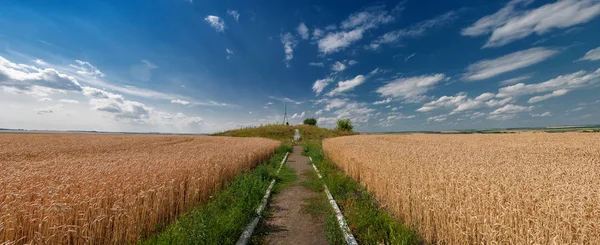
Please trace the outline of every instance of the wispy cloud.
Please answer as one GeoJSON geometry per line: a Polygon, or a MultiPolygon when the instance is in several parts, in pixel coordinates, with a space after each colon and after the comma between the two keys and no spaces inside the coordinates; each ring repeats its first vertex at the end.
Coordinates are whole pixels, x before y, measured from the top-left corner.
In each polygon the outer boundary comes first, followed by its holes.
{"type": "Polygon", "coordinates": [[[289,33],[282,34],[280,37],[281,42],[283,45],[285,54],[285,58],[284,60],[286,64],[287,67],[291,67],[290,66],[289,62],[293,59],[293,55],[294,49],[297,45],[297,41],[293,38],[292,34],[288,32],[289,33]]]}
{"type": "Polygon", "coordinates": [[[428,30],[434,28],[449,24],[457,18],[457,14],[453,11],[451,11],[446,13],[424,21],[418,23],[408,28],[388,32],[384,34],[367,46],[367,49],[378,49],[381,45],[386,44],[396,43],[405,38],[413,38],[425,35],[428,30]]]}
{"type": "Polygon", "coordinates": [[[585,23],[600,15],[600,3],[593,0],[560,0],[554,3],[546,4],[535,9],[527,11],[519,9],[530,4],[533,0],[512,0],[504,7],[494,14],[486,16],[480,19],[471,26],[462,30],[462,34],[468,36],[480,36],[492,33],[484,47],[496,47],[505,45],[516,40],[522,39],[535,33],[539,35],[549,32],[553,29],[566,28],[583,23],[585,23]]]}
{"type": "Polygon", "coordinates": [[[540,102],[546,100],[550,98],[562,96],[566,94],[569,90],[565,89],[560,89],[558,90],[552,92],[552,93],[544,95],[539,96],[535,96],[529,99],[528,102],[529,103],[535,103],[540,102]]]}
{"type": "Polygon", "coordinates": [[[217,16],[211,15],[209,15],[205,17],[204,20],[210,24],[212,28],[213,28],[218,32],[225,32],[223,31],[227,28],[223,19],[217,16]]]}
{"type": "Polygon", "coordinates": [[[310,36],[308,27],[303,23],[300,23],[296,29],[299,35],[300,35],[302,39],[307,40],[309,37],[310,36]]]}
{"type": "Polygon", "coordinates": [[[525,75],[521,76],[505,80],[500,82],[499,84],[502,85],[511,85],[531,78],[531,76],[529,75],[525,75]]]}
{"type": "Polygon", "coordinates": [[[523,68],[533,65],[546,60],[547,59],[558,53],[558,51],[553,49],[539,47],[515,52],[495,59],[487,60],[483,60],[468,66],[467,71],[463,76],[464,79],[471,81],[481,80],[493,77],[504,73],[523,68]]]}
{"type": "Polygon", "coordinates": [[[365,82],[366,78],[364,75],[359,75],[354,78],[349,80],[343,81],[338,82],[338,86],[333,90],[326,95],[331,96],[333,96],[337,94],[342,93],[353,90],[356,87],[360,85],[365,82]]]}
{"type": "Polygon", "coordinates": [[[309,66],[320,67],[324,67],[324,63],[322,62],[309,62],[308,64],[309,66]]]}
{"type": "Polygon", "coordinates": [[[410,101],[414,101],[419,99],[426,93],[434,87],[438,83],[446,79],[446,76],[443,74],[433,74],[431,75],[426,75],[411,77],[405,77],[396,79],[377,89],[376,92],[384,97],[388,97],[399,98],[410,101]]]}
{"type": "Polygon", "coordinates": [[[596,48],[591,50],[586,53],[580,60],[584,60],[593,61],[600,60],[600,47],[598,47],[596,48]]]}
{"type": "Polygon", "coordinates": [[[315,81],[313,84],[312,88],[316,95],[318,96],[324,89],[326,86],[334,80],[330,78],[326,78],[324,79],[320,79],[315,81]]]}
{"type": "Polygon", "coordinates": [[[234,18],[236,22],[239,22],[239,19],[240,15],[238,11],[236,10],[227,10],[227,14],[231,16],[233,17],[231,18],[234,18]]]}
{"type": "MultiPolygon", "coordinates": [[[[376,28],[383,24],[391,22],[395,20],[394,16],[388,13],[383,6],[378,6],[376,7],[371,7],[359,12],[352,14],[340,24],[340,30],[336,32],[330,32],[318,41],[319,51],[323,54],[328,54],[337,52],[346,48],[357,41],[363,38],[363,36],[368,30],[376,28]]],[[[325,28],[330,30],[335,28],[325,28]]]]}
{"type": "MultiPolygon", "coordinates": [[[[580,71],[573,73],[562,75],[541,83],[527,84],[522,83],[500,88],[497,97],[503,98],[506,97],[515,97],[539,93],[551,92],[552,91],[572,90],[592,86],[600,82],[600,69],[592,72],[580,71]]],[[[559,94],[563,92],[556,92],[559,94]]]]}

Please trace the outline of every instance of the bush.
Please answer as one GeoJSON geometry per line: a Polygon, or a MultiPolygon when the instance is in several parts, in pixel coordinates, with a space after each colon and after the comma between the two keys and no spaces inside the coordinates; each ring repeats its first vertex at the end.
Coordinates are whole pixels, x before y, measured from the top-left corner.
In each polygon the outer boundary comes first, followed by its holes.
{"type": "Polygon", "coordinates": [[[303,123],[306,125],[310,125],[315,126],[317,124],[317,120],[314,118],[306,118],[303,123]]]}
{"type": "Polygon", "coordinates": [[[351,132],[353,130],[353,126],[350,120],[351,119],[341,119],[337,121],[337,130],[343,131],[347,131],[351,132]]]}

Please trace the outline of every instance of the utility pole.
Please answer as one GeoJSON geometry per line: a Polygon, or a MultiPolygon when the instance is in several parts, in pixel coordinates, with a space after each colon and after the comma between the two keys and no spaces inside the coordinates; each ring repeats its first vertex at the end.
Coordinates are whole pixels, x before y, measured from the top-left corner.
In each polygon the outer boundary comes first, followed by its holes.
{"type": "Polygon", "coordinates": [[[285,104],[284,109],[284,117],[283,122],[284,126],[286,124],[287,116],[287,104],[285,104]]]}

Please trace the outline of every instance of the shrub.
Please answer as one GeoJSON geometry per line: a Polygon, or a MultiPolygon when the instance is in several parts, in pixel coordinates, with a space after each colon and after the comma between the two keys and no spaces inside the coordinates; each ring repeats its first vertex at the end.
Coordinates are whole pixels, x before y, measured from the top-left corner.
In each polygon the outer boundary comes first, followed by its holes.
{"type": "Polygon", "coordinates": [[[306,118],[303,123],[307,125],[310,125],[315,126],[317,124],[317,120],[314,118],[306,118]]]}
{"type": "Polygon", "coordinates": [[[351,132],[353,130],[353,126],[350,120],[351,119],[341,119],[337,121],[337,130],[343,131],[347,131],[351,132]]]}

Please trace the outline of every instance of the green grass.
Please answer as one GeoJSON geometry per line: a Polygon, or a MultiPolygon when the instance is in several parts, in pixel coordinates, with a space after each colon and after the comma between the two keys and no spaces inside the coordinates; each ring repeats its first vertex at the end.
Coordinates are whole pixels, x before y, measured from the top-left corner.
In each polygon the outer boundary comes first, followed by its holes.
{"type": "Polygon", "coordinates": [[[277,178],[279,183],[276,187],[276,191],[287,183],[294,179],[295,175],[291,169],[284,166],[278,176],[274,175],[287,151],[291,151],[291,145],[282,145],[270,159],[268,163],[264,163],[249,172],[239,175],[232,180],[228,187],[217,193],[206,203],[181,216],[176,222],[165,228],[162,232],[151,238],[139,244],[155,244],[159,245],[168,244],[234,244],[245,227],[255,216],[255,211],[261,201],[268,186],[273,178],[277,178]]]}
{"type": "MultiPolygon", "coordinates": [[[[416,233],[396,220],[389,212],[380,208],[374,196],[370,193],[362,186],[346,175],[337,169],[323,158],[320,142],[309,142],[304,144],[305,150],[304,154],[311,157],[314,163],[321,173],[324,179],[320,180],[315,174],[306,185],[312,188],[319,188],[319,183],[326,183],[332,195],[340,207],[351,229],[359,244],[422,244],[423,242],[416,233]]],[[[344,244],[335,216],[331,217],[333,210],[329,207],[330,212],[322,215],[327,215],[326,230],[330,244],[344,244]]],[[[313,200],[311,206],[315,206],[310,210],[324,209],[324,204],[322,200],[313,200]]]]}

